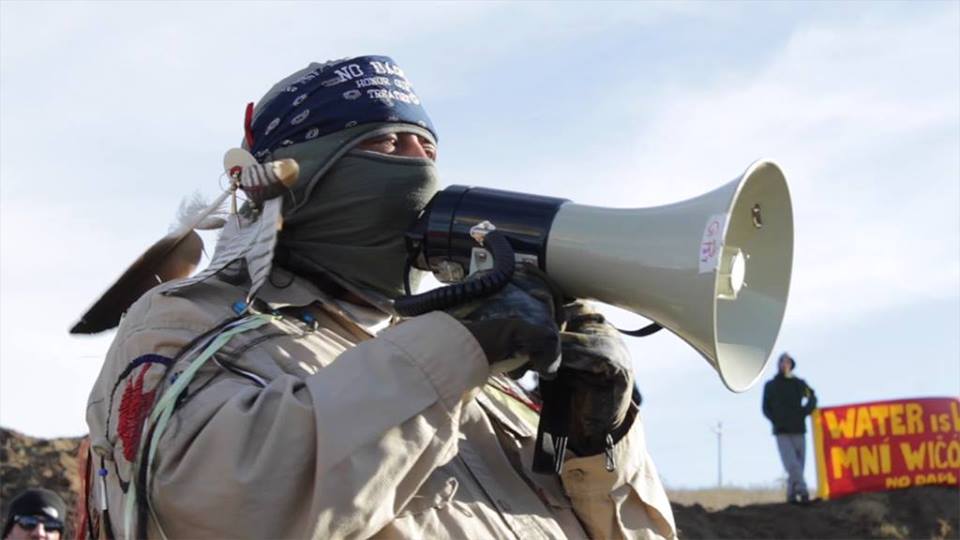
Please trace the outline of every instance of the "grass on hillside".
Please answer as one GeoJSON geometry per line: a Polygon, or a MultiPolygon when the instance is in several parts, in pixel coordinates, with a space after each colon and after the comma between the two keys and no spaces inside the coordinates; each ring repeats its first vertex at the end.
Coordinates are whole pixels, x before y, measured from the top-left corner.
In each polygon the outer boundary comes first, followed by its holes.
{"type": "Polygon", "coordinates": [[[753,504],[776,503],[785,502],[785,492],[783,487],[766,485],[745,487],[731,486],[712,488],[688,489],[666,489],[669,501],[687,506],[699,504],[708,510],[715,511],[734,505],[741,506],[753,504]]]}

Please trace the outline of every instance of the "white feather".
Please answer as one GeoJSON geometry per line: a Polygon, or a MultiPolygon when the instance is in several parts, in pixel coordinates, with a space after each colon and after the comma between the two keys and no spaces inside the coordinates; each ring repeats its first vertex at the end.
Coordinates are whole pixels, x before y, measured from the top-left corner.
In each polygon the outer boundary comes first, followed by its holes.
{"type": "Polygon", "coordinates": [[[177,214],[177,222],[171,227],[171,231],[182,234],[192,229],[197,230],[210,230],[222,228],[226,221],[227,211],[223,205],[230,195],[230,191],[225,191],[211,203],[207,202],[199,192],[195,192],[190,196],[181,201],[177,214]]]}

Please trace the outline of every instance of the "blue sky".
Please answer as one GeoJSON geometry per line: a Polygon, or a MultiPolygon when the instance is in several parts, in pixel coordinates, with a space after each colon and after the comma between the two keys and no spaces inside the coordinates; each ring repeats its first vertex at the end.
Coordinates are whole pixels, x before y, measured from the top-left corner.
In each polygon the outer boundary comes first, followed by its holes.
{"type": "MultiPolygon", "coordinates": [[[[0,424],[42,437],[82,433],[84,404],[111,336],[69,338],[67,328],[140,251],[167,231],[181,199],[197,189],[209,197],[217,193],[222,153],[240,141],[243,109],[282,77],[310,62],[361,54],[389,54],[406,70],[439,130],[442,181],[562,196],[587,204],[636,208],[669,203],[706,192],[737,176],[757,157],[775,159],[787,173],[795,206],[796,250],[791,295],[777,350],[789,350],[824,405],[890,398],[960,394],[960,3],[953,2],[543,3],[456,2],[434,3],[54,3],[0,2],[0,424]]],[[[663,333],[630,343],[645,401],[643,412],[651,451],[666,482],[673,487],[711,486],[716,480],[715,422],[725,425],[724,479],[741,485],[771,483],[782,475],[768,425],[758,412],[761,388],[730,394],[705,362],[677,337],[663,333]]],[[[626,327],[640,321],[612,313],[626,327]]]]}

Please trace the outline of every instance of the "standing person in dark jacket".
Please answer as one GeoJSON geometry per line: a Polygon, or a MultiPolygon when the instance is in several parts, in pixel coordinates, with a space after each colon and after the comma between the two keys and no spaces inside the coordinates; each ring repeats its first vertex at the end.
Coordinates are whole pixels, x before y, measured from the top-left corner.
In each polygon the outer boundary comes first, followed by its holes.
{"type": "Polygon", "coordinates": [[[779,373],[765,384],[763,398],[763,415],[771,421],[781,459],[788,476],[787,485],[787,502],[804,504],[810,501],[804,478],[805,448],[805,418],[816,408],[817,400],[814,391],[806,382],[793,374],[796,364],[795,360],[786,352],[779,357],[779,373]]]}

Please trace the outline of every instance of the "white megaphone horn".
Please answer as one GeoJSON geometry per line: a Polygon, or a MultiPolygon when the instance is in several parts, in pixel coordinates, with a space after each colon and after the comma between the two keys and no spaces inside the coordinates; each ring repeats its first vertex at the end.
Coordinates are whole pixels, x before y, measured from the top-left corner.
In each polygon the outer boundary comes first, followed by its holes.
{"type": "MultiPolygon", "coordinates": [[[[517,259],[536,263],[571,297],[592,299],[640,314],[681,337],[707,359],[729,389],[739,392],[747,389],[761,376],[780,330],[789,289],[793,247],[793,216],[788,187],[782,170],[771,161],[757,161],[736,179],[704,195],[669,205],[649,208],[625,209],[581,205],[563,199],[454,185],[437,194],[407,238],[415,266],[434,272],[441,281],[458,282],[493,258],[469,233],[486,220],[508,239],[517,259]]],[[[450,290],[441,295],[433,291],[397,301],[408,313],[437,308],[437,297],[452,298],[450,290]]]]}

